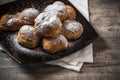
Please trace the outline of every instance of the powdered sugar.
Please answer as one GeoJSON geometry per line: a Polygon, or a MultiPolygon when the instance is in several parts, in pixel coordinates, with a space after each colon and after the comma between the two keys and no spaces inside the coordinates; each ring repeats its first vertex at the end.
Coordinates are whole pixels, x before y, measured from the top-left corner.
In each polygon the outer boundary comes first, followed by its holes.
{"type": "Polygon", "coordinates": [[[69,31],[73,32],[74,33],[80,30],[82,26],[83,25],[78,22],[74,20],[67,20],[64,22],[64,26],[63,27],[67,29],[69,31]]]}
{"type": "Polygon", "coordinates": [[[12,18],[8,20],[6,24],[6,26],[14,26],[12,25],[19,22],[19,19],[16,18],[12,18]]]}
{"type": "Polygon", "coordinates": [[[34,28],[32,26],[28,25],[23,25],[25,26],[22,26],[19,32],[25,40],[32,40],[32,38],[36,36],[35,31],[34,33],[34,28]]]}
{"type": "Polygon", "coordinates": [[[41,13],[36,17],[35,22],[36,24],[41,23],[42,23],[45,17],[46,17],[45,13],[41,13]]]}
{"type": "Polygon", "coordinates": [[[32,19],[36,18],[39,13],[39,11],[33,8],[30,8],[23,10],[21,14],[25,20],[30,20],[28,19],[34,18],[32,19]]]}
{"type": "Polygon", "coordinates": [[[54,3],[50,5],[49,5],[45,8],[45,12],[50,12],[54,15],[57,15],[59,17],[66,14],[67,10],[65,4],[59,1],[58,1],[54,3]]]}
{"type": "MultiPolygon", "coordinates": [[[[47,29],[46,28],[48,29],[52,29],[50,28],[55,29],[54,27],[59,26],[57,27],[62,27],[62,23],[58,17],[51,15],[49,14],[51,13],[41,13],[35,20],[36,25],[37,24],[41,24],[39,25],[38,26],[41,33],[43,31],[47,29]]],[[[46,32],[47,31],[45,31],[45,32],[46,32]]]]}
{"type": "Polygon", "coordinates": [[[43,25],[46,25],[46,27],[54,27],[58,26],[61,27],[62,25],[62,24],[59,18],[55,16],[51,17],[47,16],[44,20],[43,24],[42,24],[41,28],[45,26],[43,25]]]}

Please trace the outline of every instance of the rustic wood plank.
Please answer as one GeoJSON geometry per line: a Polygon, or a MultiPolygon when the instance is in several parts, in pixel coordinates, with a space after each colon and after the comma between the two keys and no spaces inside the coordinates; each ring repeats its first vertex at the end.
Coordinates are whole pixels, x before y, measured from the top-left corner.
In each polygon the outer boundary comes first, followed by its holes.
{"type": "Polygon", "coordinates": [[[112,80],[116,77],[119,76],[119,73],[115,72],[115,70],[116,70],[120,67],[113,68],[109,67],[111,68],[97,68],[99,69],[95,68],[90,68],[84,67],[82,71],[82,73],[77,73],[72,71],[61,69],[63,68],[57,68],[59,67],[53,68],[41,68],[33,67],[29,68],[31,67],[27,67],[23,69],[21,68],[17,68],[11,69],[1,70],[2,72],[2,79],[8,79],[9,76],[9,80],[15,79],[16,80],[16,79],[19,80],[42,80],[40,79],[45,80],[53,80],[51,79],[56,80],[80,80],[80,79],[85,80],[92,80],[90,79],[97,80],[112,80]]]}
{"type": "MultiPolygon", "coordinates": [[[[120,57],[119,52],[115,51],[110,52],[112,51],[103,51],[105,52],[101,51],[103,52],[97,52],[97,54],[94,54],[94,63],[96,63],[96,65],[100,64],[105,64],[106,62],[106,64],[111,62],[112,64],[112,62],[116,64],[117,62],[120,66],[119,61],[120,63],[120,57]],[[97,63],[98,63],[99,64],[97,64],[97,63]]],[[[18,65],[27,66],[33,66],[33,65],[37,66],[39,64],[35,65],[37,64],[30,65],[32,64],[28,65],[27,64],[25,65],[24,63],[24,65],[14,62],[11,58],[7,58],[1,57],[0,60],[1,60],[0,63],[1,64],[0,69],[7,68],[14,68],[18,67],[16,68],[20,67],[18,68],[22,67],[18,65]]],[[[91,65],[92,65],[92,64],[91,63],[91,65]]],[[[108,65],[109,67],[109,64],[108,65]]]]}

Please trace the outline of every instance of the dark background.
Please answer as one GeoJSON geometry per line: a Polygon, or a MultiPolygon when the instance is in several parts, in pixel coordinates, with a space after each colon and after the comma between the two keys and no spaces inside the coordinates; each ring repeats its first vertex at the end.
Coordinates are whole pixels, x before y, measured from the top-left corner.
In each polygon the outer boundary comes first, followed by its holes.
{"type": "MultiPolygon", "coordinates": [[[[0,80],[120,80],[120,0],[89,0],[90,19],[90,21],[93,26],[96,30],[100,36],[93,44],[94,59],[94,63],[92,64],[85,64],[80,73],[78,73],[68,70],[55,66],[51,66],[39,64],[27,65],[21,65],[15,62],[10,58],[0,52],[0,80]]],[[[0,4],[2,4],[1,2],[9,1],[7,0],[0,0],[0,4]]]]}

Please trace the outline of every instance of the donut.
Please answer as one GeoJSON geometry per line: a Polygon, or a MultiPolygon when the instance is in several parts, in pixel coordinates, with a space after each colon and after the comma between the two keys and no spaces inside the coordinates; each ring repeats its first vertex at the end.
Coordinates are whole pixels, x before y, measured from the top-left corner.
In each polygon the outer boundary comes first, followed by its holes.
{"type": "Polygon", "coordinates": [[[21,27],[18,33],[18,37],[17,38],[19,43],[25,47],[30,48],[34,48],[38,45],[39,39],[39,38],[36,34],[34,30],[33,26],[27,25],[25,25],[21,27]]]}
{"type": "Polygon", "coordinates": [[[66,7],[64,3],[60,1],[56,1],[56,2],[52,4],[47,6],[44,11],[44,12],[48,12],[52,14],[53,15],[55,15],[60,18],[61,22],[62,21],[66,20],[67,16],[67,11],[66,7]]]}
{"type": "Polygon", "coordinates": [[[19,17],[20,19],[28,21],[34,24],[34,20],[39,14],[40,13],[37,9],[33,8],[28,8],[24,9],[21,13],[19,17]]]}
{"type": "Polygon", "coordinates": [[[0,20],[0,24],[1,26],[0,30],[4,30],[13,31],[18,31],[19,30],[21,26],[29,24],[32,24],[30,22],[22,20],[18,17],[20,13],[17,13],[13,15],[7,14],[3,15],[0,20]]]}
{"type": "Polygon", "coordinates": [[[64,50],[68,48],[68,42],[66,38],[62,35],[59,35],[55,38],[44,38],[42,42],[43,49],[49,53],[55,53],[59,51],[64,50]]]}
{"type": "Polygon", "coordinates": [[[56,37],[61,31],[62,24],[59,18],[55,16],[52,16],[46,13],[41,13],[35,20],[35,24],[37,24],[33,27],[35,27],[36,34],[37,33],[43,36],[43,37],[52,38],[56,37]]]}
{"type": "Polygon", "coordinates": [[[71,40],[80,38],[80,36],[81,36],[83,32],[83,28],[82,24],[78,22],[75,20],[66,20],[63,24],[63,26],[61,32],[68,40],[71,40]]]}

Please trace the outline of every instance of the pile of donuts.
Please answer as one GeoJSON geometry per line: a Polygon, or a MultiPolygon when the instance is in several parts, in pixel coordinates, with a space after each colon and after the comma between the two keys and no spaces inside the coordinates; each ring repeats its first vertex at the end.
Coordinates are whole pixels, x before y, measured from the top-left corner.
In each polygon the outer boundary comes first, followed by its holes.
{"type": "Polygon", "coordinates": [[[7,31],[18,31],[18,35],[17,37],[18,43],[19,43],[23,46],[29,48],[34,48],[41,44],[44,50],[49,53],[55,53],[59,51],[64,50],[68,48],[68,41],[70,40],[74,40],[80,38],[83,32],[83,28],[82,24],[76,21],[76,13],[73,7],[69,5],[65,5],[64,3],[60,1],[57,1],[52,4],[48,5],[44,10],[45,11],[41,12],[38,10],[34,8],[27,8],[22,11],[12,15],[10,14],[6,14],[1,17],[0,22],[0,30],[7,31]]]}

